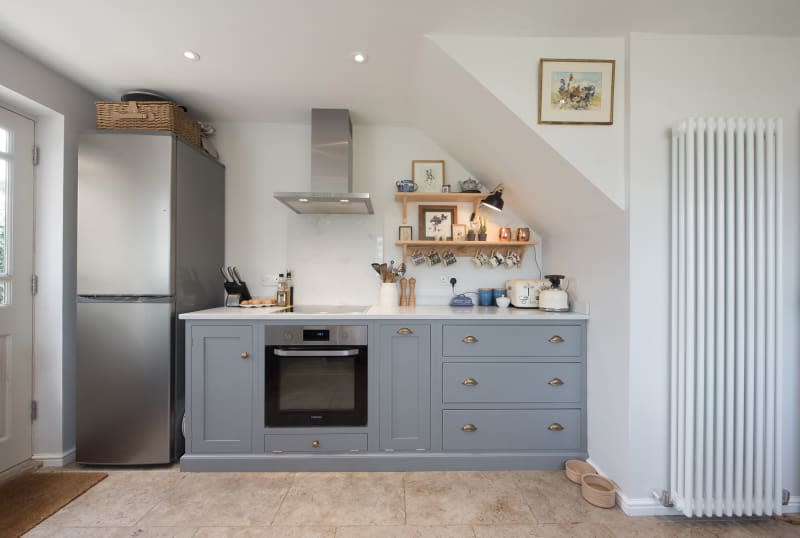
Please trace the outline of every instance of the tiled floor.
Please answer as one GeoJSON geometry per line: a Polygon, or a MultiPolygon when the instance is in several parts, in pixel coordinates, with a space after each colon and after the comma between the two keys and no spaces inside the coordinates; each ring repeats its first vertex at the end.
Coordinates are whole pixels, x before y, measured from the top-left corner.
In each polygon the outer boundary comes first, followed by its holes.
{"type": "Polygon", "coordinates": [[[174,469],[109,471],[109,477],[28,533],[28,537],[187,537],[262,537],[273,538],[318,537],[356,538],[369,537],[403,538],[518,537],[644,537],[681,536],[703,537],[800,536],[800,527],[773,521],[725,521],[690,523],[682,518],[628,518],[618,509],[606,510],[593,507],[581,499],[579,488],[558,472],[294,473],[182,473],[174,469]]]}

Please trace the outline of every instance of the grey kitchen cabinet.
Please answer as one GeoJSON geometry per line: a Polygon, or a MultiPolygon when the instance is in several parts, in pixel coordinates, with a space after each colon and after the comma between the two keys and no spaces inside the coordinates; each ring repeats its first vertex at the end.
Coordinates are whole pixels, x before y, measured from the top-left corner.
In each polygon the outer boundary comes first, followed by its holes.
{"type": "Polygon", "coordinates": [[[442,328],[442,451],[447,452],[470,451],[504,452],[525,451],[551,451],[563,453],[580,453],[586,451],[585,406],[585,324],[558,323],[536,324],[445,323],[442,328]]]}
{"type": "Polygon", "coordinates": [[[443,410],[443,442],[445,451],[462,450],[577,450],[581,448],[581,414],[579,409],[535,409],[513,410],[443,410]]]}
{"type": "Polygon", "coordinates": [[[220,309],[219,318],[187,319],[188,377],[187,453],[181,459],[182,471],[397,471],[416,470],[559,469],[565,460],[587,458],[586,405],[586,321],[581,319],[540,318],[488,319],[460,319],[448,311],[441,319],[395,317],[391,318],[294,318],[292,314],[253,313],[251,320],[239,309],[220,309]],[[263,334],[273,325],[300,324],[312,326],[350,324],[356,319],[368,327],[368,424],[343,427],[275,427],[265,425],[266,371],[263,334]]]}
{"type": "Polygon", "coordinates": [[[191,452],[196,453],[247,453],[252,451],[253,427],[253,382],[254,370],[253,343],[253,329],[251,325],[200,325],[191,327],[191,346],[190,365],[191,397],[190,424],[191,452]]]}
{"type": "Polygon", "coordinates": [[[380,448],[384,450],[430,450],[431,358],[431,328],[429,324],[407,323],[380,324],[379,335],[380,389],[380,448]]]}
{"type": "Polygon", "coordinates": [[[583,329],[577,325],[533,325],[529,324],[493,325],[484,323],[467,325],[455,324],[445,326],[443,336],[443,356],[515,356],[580,357],[583,349],[583,329]]]}

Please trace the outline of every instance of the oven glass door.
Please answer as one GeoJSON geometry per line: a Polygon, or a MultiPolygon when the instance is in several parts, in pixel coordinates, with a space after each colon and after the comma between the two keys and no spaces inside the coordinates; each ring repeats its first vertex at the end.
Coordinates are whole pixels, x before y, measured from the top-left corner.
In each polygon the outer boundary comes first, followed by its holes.
{"type": "Polygon", "coordinates": [[[366,426],[367,358],[365,346],[266,346],[267,365],[266,372],[266,425],[274,427],[287,426],[366,426]]]}

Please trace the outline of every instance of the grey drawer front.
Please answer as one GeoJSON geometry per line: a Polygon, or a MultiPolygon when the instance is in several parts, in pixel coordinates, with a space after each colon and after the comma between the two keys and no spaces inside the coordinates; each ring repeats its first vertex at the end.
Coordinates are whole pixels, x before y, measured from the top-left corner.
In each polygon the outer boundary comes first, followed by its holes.
{"type": "Polygon", "coordinates": [[[581,374],[583,366],[579,363],[489,363],[485,362],[467,363],[443,363],[443,403],[518,403],[581,402],[581,374]]]}
{"type": "Polygon", "coordinates": [[[582,355],[582,327],[577,325],[486,325],[444,325],[443,330],[443,356],[527,356],[576,357],[582,355]]]}
{"type": "Polygon", "coordinates": [[[355,450],[367,451],[367,434],[269,434],[265,436],[265,452],[299,452],[314,453],[347,452],[355,450]],[[319,446],[314,446],[316,441],[319,446]]]}
{"type": "Polygon", "coordinates": [[[576,450],[581,449],[581,412],[577,409],[556,409],[552,410],[443,410],[443,447],[445,451],[472,450],[576,450]],[[547,427],[556,423],[564,427],[562,431],[551,431],[547,427]],[[465,425],[475,425],[475,431],[468,432],[463,429],[465,425]]]}

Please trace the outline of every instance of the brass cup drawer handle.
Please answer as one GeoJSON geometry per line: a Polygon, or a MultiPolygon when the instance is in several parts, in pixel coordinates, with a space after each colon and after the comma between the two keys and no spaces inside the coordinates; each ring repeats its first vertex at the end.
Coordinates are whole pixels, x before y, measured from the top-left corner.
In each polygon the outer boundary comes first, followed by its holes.
{"type": "Polygon", "coordinates": [[[564,381],[557,377],[554,378],[548,381],[548,384],[552,386],[559,386],[564,384],[564,381]]]}
{"type": "Polygon", "coordinates": [[[248,359],[250,355],[249,356],[249,352],[242,352],[240,356],[243,359],[248,359]]]}
{"type": "Polygon", "coordinates": [[[413,334],[413,332],[410,328],[404,327],[397,330],[397,334],[402,335],[409,335],[413,334]]]}
{"type": "Polygon", "coordinates": [[[313,440],[311,444],[312,446],[312,448],[319,448],[320,446],[320,442],[317,440],[313,440]]]}
{"type": "Polygon", "coordinates": [[[475,337],[475,336],[469,335],[465,337],[461,340],[465,343],[470,344],[474,344],[479,342],[478,338],[475,337]]]}
{"type": "Polygon", "coordinates": [[[466,386],[474,386],[478,385],[478,381],[476,379],[469,377],[471,378],[467,378],[462,381],[462,384],[466,386]]]}
{"type": "Polygon", "coordinates": [[[548,426],[548,430],[553,431],[560,431],[564,430],[564,428],[561,424],[557,423],[553,423],[548,426]]]}
{"type": "Polygon", "coordinates": [[[467,432],[473,432],[477,431],[477,427],[474,424],[468,423],[466,424],[465,424],[461,427],[462,431],[467,432]]]}
{"type": "Polygon", "coordinates": [[[559,335],[552,335],[548,340],[549,343],[557,344],[558,343],[562,343],[566,340],[565,339],[559,335]]]}

